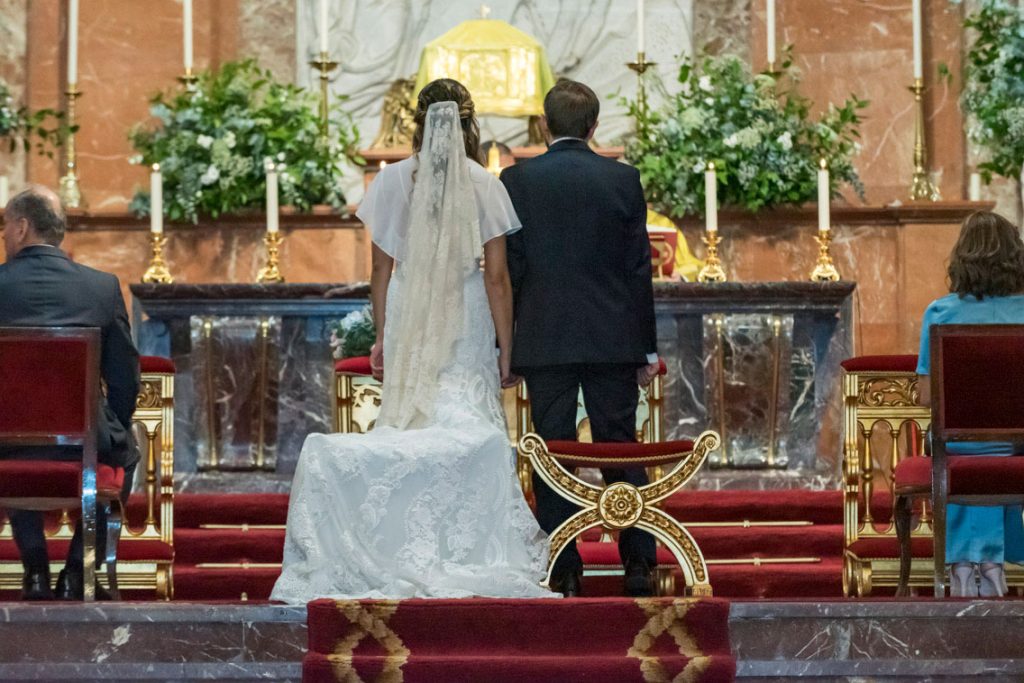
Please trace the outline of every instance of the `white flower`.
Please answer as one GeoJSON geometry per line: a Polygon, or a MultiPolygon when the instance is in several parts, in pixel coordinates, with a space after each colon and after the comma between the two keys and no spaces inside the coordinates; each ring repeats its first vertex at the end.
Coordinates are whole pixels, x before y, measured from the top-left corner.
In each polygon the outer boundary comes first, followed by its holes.
{"type": "Polygon", "coordinates": [[[790,131],[786,131],[777,138],[777,141],[784,150],[788,150],[792,149],[792,137],[790,131]]]}
{"type": "Polygon", "coordinates": [[[211,146],[214,140],[212,137],[204,134],[198,136],[196,141],[199,146],[205,149],[209,149],[211,146]]]}
{"type": "Polygon", "coordinates": [[[726,146],[731,148],[737,146],[739,143],[739,139],[737,133],[734,133],[730,135],[723,141],[726,146]]]}
{"type": "Polygon", "coordinates": [[[699,159],[694,165],[692,169],[692,173],[699,173],[704,172],[707,168],[707,163],[704,159],[699,159]]]}
{"type": "Polygon", "coordinates": [[[285,159],[285,155],[284,152],[280,152],[277,156],[278,161],[282,161],[282,163],[285,159]]]}
{"type": "Polygon", "coordinates": [[[702,91],[707,92],[712,92],[713,88],[710,77],[705,75],[700,77],[698,84],[698,86],[702,91]]]}
{"type": "Polygon", "coordinates": [[[138,154],[131,156],[128,160],[129,163],[135,165],[141,164],[143,159],[142,155],[138,154]]]}
{"type": "Polygon", "coordinates": [[[709,106],[712,106],[714,103],[714,99],[710,97],[708,97],[704,99],[704,103],[709,106]]]}
{"type": "Polygon", "coordinates": [[[201,185],[210,185],[216,182],[220,177],[220,171],[215,165],[211,164],[200,178],[201,185]]]}
{"type": "Polygon", "coordinates": [[[234,147],[236,144],[236,137],[233,131],[229,131],[226,135],[224,139],[226,145],[229,149],[234,147]]]}

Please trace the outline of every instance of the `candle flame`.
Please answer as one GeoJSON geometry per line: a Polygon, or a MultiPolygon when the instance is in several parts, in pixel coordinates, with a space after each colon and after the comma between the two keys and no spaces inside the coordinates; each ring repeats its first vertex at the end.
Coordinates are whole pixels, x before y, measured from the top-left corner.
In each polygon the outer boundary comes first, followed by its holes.
{"type": "Polygon", "coordinates": [[[819,163],[820,167],[822,170],[826,170],[828,167],[827,162],[825,158],[821,158],[819,163]]]}
{"type": "Polygon", "coordinates": [[[154,163],[151,168],[153,172],[160,172],[160,164],[158,163],[154,163]]]}

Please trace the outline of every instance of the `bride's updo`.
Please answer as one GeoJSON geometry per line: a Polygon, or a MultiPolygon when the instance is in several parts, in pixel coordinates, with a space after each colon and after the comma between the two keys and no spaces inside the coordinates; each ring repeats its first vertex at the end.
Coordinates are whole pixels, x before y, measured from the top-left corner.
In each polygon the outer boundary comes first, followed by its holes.
{"type": "Polygon", "coordinates": [[[437,102],[453,101],[458,105],[467,158],[484,164],[480,146],[479,126],[475,117],[475,108],[469,91],[456,80],[444,78],[429,82],[420,92],[417,98],[417,108],[414,116],[415,128],[412,143],[414,153],[418,153],[422,147],[428,107],[437,102]]]}

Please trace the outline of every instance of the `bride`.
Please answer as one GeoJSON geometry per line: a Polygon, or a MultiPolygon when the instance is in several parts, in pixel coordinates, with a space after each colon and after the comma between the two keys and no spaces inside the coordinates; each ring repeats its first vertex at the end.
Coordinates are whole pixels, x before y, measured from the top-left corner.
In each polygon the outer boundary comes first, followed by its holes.
{"type": "Polygon", "coordinates": [[[514,385],[510,369],[512,306],[504,237],[521,227],[503,185],[479,164],[479,134],[470,93],[459,82],[443,78],[427,85],[418,96],[412,158],[384,167],[369,188],[357,214],[373,234],[372,296],[378,339],[370,359],[377,373],[383,364],[382,404],[376,426],[369,434],[312,434],[305,441],[292,485],[282,572],[270,599],[300,604],[316,598],[509,597],[553,597],[541,584],[547,564],[548,544],[519,488],[499,397],[499,384],[514,385]]]}

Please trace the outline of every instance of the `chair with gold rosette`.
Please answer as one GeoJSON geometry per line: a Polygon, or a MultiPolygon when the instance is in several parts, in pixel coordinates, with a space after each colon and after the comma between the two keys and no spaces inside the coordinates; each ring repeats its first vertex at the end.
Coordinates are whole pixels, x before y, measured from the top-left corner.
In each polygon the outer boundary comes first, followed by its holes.
{"type": "MultiPolygon", "coordinates": [[[[145,517],[137,527],[126,518],[123,529],[118,527],[119,518],[114,516],[110,525],[112,533],[120,534],[115,561],[107,563],[107,585],[111,584],[113,573],[117,589],[153,591],[157,598],[170,600],[173,596],[173,481],[174,365],[169,359],[144,356],[140,358],[141,384],[133,418],[145,468],[142,496],[134,495],[128,509],[135,510],[138,497],[144,498],[145,517]]],[[[50,551],[51,569],[55,571],[65,556],[77,517],[67,506],[58,511],[47,526],[47,540],[50,551]]],[[[13,590],[21,585],[21,565],[8,523],[0,527],[0,590],[13,590]]]]}
{"type": "Polygon", "coordinates": [[[705,560],[697,544],[684,525],[658,508],[657,504],[675,494],[697,471],[706,460],[709,453],[720,446],[719,434],[707,430],[694,441],[673,441],[647,444],[629,443],[607,443],[595,444],[565,441],[546,442],[534,433],[526,434],[519,442],[519,452],[529,459],[538,475],[561,496],[581,508],[552,533],[548,581],[556,558],[571,543],[588,530],[600,527],[616,531],[635,527],[650,532],[669,549],[681,569],[688,591],[694,596],[710,596],[712,592],[705,560]],[[632,468],[639,467],[671,467],[665,475],[642,487],[623,482],[600,486],[582,480],[572,472],[577,467],[632,468]]]}
{"type": "Polygon", "coordinates": [[[335,431],[342,433],[366,433],[372,428],[378,415],[381,402],[381,384],[373,378],[369,356],[361,356],[335,361],[335,416],[334,423],[335,431]]]}
{"type": "MultiPolygon", "coordinates": [[[[1020,390],[1020,381],[1024,374],[1024,325],[934,325],[930,333],[932,457],[902,461],[896,471],[896,526],[900,539],[903,592],[912,580],[911,561],[912,543],[911,530],[913,499],[929,499],[934,513],[934,556],[932,564],[932,582],[935,598],[944,597],[946,580],[946,510],[949,503],[965,505],[1019,505],[1024,503],[1024,395],[1020,390]],[[947,450],[952,444],[1010,444],[1014,455],[987,454],[965,455],[948,455],[947,450]]],[[[1008,565],[1007,584],[1021,586],[1020,566],[1008,565]]]]}

